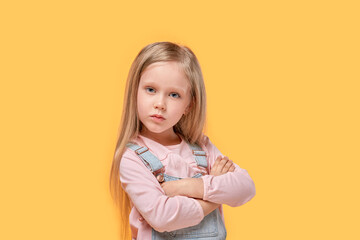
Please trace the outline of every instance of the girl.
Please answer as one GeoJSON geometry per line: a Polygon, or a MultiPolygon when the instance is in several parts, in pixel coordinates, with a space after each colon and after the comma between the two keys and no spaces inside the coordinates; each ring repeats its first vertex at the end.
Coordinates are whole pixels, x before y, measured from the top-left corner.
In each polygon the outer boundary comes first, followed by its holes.
{"type": "Polygon", "coordinates": [[[113,197],[120,206],[124,224],[123,239],[128,239],[127,225],[130,221],[131,235],[132,239],[142,240],[155,239],[226,239],[226,233],[222,205],[239,206],[249,201],[255,194],[254,183],[246,171],[221,154],[220,152],[203,133],[206,109],[206,96],[202,73],[197,58],[188,47],[169,42],[158,42],[150,44],[141,50],[133,62],[127,80],[121,126],[111,171],[110,184],[113,197]]]}

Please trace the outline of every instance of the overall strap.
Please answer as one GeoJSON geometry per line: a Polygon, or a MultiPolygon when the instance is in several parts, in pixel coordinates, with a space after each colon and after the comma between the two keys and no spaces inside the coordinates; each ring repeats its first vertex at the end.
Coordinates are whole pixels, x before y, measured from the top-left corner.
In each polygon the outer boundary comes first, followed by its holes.
{"type": "Polygon", "coordinates": [[[163,166],[160,160],[150,152],[148,148],[144,146],[142,147],[133,143],[128,143],[126,146],[131,149],[135,151],[135,152],[149,169],[154,173],[163,168],[163,166]]]}
{"type": "Polygon", "coordinates": [[[189,147],[193,150],[193,154],[195,155],[195,159],[197,163],[198,166],[201,166],[207,168],[208,166],[208,164],[206,158],[206,154],[199,145],[195,144],[196,143],[192,144],[188,143],[189,147]]]}

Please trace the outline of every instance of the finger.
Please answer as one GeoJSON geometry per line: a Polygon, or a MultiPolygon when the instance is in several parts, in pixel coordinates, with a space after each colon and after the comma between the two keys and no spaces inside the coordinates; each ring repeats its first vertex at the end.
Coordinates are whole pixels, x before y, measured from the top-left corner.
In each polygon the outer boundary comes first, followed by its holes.
{"type": "Polygon", "coordinates": [[[215,161],[212,168],[215,172],[216,171],[218,167],[220,161],[222,157],[220,156],[218,156],[215,161]]]}
{"type": "Polygon", "coordinates": [[[217,164],[221,161],[222,157],[223,156],[217,156],[216,160],[215,161],[216,165],[217,164]]]}
{"type": "Polygon", "coordinates": [[[222,172],[224,167],[227,163],[229,160],[225,158],[222,158],[222,159],[219,164],[218,169],[218,171],[222,172]]]}
{"type": "Polygon", "coordinates": [[[234,172],[235,170],[235,165],[232,165],[229,170],[229,172],[234,172]]]}
{"type": "Polygon", "coordinates": [[[230,159],[225,165],[222,170],[223,173],[227,173],[229,170],[232,165],[233,167],[233,163],[230,159]]]}

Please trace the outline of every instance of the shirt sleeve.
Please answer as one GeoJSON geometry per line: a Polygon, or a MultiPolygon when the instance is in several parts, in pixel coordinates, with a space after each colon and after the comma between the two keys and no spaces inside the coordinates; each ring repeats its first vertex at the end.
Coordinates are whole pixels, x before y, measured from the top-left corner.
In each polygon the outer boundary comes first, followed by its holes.
{"type": "Polygon", "coordinates": [[[122,157],[120,165],[120,179],[122,187],[127,193],[133,204],[148,224],[152,226],[155,230],[160,232],[177,230],[178,229],[196,225],[204,218],[203,210],[199,202],[194,199],[183,196],[167,197],[165,193],[156,179],[149,169],[144,164],[134,151],[127,149],[122,157]]]}
{"type": "MultiPolygon", "coordinates": [[[[250,200],[256,195],[255,186],[253,181],[246,170],[241,168],[236,164],[234,163],[235,168],[234,172],[229,172],[225,174],[217,176],[209,175],[202,176],[204,184],[204,192],[203,199],[212,202],[220,204],[226,204],[232,207],[236,207],[244,204],[250,200]]],[[[215,161],[218,156],[223,156],[219,150],[214,146],[206,135],[204,143],[208,155],[209,169],[209,173],[215,161]]]]}

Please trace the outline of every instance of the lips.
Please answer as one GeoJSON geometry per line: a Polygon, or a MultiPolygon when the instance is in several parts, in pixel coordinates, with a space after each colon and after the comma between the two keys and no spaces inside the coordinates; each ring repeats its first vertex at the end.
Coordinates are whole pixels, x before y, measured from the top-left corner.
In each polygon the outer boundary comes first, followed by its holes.
{"type": "Polygon", "coordinates": [[[165,118],[164,117],[160,115],[154,114],[155,115],[151,115],[151,117],[157,119],[161,120],[165,120],[165,118]]]}

